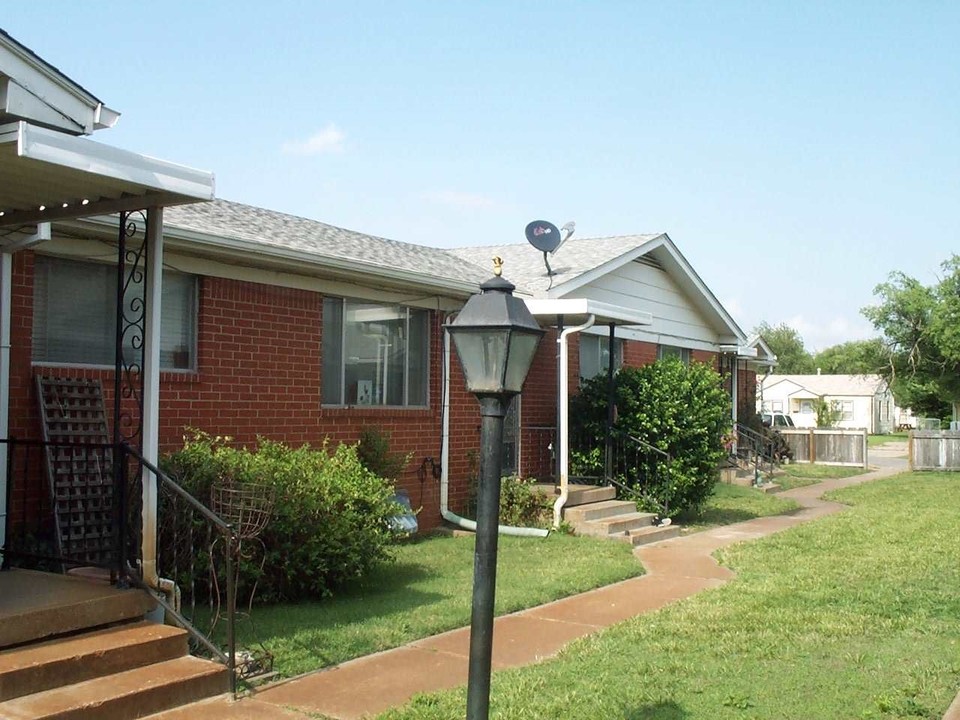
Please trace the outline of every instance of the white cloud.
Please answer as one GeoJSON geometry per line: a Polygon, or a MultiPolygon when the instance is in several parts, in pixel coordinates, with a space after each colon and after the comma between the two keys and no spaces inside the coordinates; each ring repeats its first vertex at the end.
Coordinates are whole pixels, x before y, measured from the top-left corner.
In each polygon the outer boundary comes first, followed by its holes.
{"type": "Polygon", "coordinates": [[[421,197],[425,200],[432,202],[464,209],[481,209],[493,207],[496,203],[490,198],[478,193],[474,193],[449,190],[424,192],[421,197]]]}
{"type": "Polygon", "coordinates": [[[290,141],[283,144],[282,149],[284,153],[298,155],[315,155],[342,152],[345,148],[346,135],[335,124],[331,123],[303,141],[290,141]]]}

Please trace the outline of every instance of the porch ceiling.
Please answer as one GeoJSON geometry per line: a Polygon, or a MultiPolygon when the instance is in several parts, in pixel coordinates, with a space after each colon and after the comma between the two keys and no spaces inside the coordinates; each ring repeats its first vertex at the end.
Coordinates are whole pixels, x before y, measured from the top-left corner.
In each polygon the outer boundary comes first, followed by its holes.
{"type": "Polygon", "coordinates": [[[86,139],[50,130],[20,121],[0,126],[0,227],[16,227],[54,220],[112,213],[154,206],[159,207],[211,200],[215,191],[213,174],[115,148],[86,139]]]}

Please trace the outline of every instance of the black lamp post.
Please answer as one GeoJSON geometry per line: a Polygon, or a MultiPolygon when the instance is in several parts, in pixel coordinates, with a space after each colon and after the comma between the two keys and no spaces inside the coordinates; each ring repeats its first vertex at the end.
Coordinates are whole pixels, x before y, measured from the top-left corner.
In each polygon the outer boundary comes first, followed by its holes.
{"type": "Polygon", "coordinates": [[[481,286],[481,293],[470,298],[454,322],[446,326],[454,341],[469,391],[476,395],[481,407],[481,447],[469,660],[467,706],[467,720],[484,720],[488,717],[492,650],[502,451],[503,422],[510,400],[520,392],[543,333],[521,299],[512,296],[514,286],[500,276],[500,260],[494,258],[496,276],[481,286]]]}

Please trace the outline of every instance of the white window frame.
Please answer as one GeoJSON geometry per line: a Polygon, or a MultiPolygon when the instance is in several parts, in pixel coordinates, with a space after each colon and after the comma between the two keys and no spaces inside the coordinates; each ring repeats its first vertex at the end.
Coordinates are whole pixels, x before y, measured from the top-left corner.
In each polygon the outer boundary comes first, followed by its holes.
{"type": "MultiPolygon", "coordinates": [[[[603,353],[609,343],[609,337],[590,333],[585,333],[580,335],[579,346],[579,371],[581,384],[599,375],[605,375],[608,368],[603,362],[603,353]],[[596,366],[600,368],[593,376],[588,377],[583,374],[583,359],[585,350],[588,353],[595,353],[596,366]]],[[[623,366],[624,343],[622,338],[614,338],[613,359],[614,371],[618,370],[623,366]]]]}
{"type": "MultiPolygon", "coordinates": [[[[38,315],[48,307],[47,300],[38,298],[39,286],[37,280],[37,267],[48,263],[85,265],[91,267],[107,268],[109,281],[115,285],[108,289],[111,298],[115,297],[116,266],[85,259],[37,254],[34,263],[33,313],[31,364],[38,367],[72,367],[106,369],[111,369],[115,367],[114,358],[115,348],[112,340],[105,348],[110,357],[104,357],[102,362],[87,362],[37,357],[37,352],[45,344],[37,340],[37,333],[48,327],[48,318],[38,319],[38,315]]],[[[160,330],[161,354],[161,371],[166,372],[193,373],[197,372],[198,344],[198,315],[199,289],[198,276],[164,269],[163,274],[168,280],[171,274],[186,278],[190,293],[188,314],[189,318],[189,326],[186,330],[188,345],[186,349],[189,356],[188,364],[182,368],[165,363],[164,358],[178,352],[173,349],[164,349],[162,343],[165,332],[165,325],[175,321],[171,318],[169,308],[161,304],[161,326],[160,330]]],[[[115,337],[115,331],[111,326],[109,334],[111,338],[115,337]]],[[[109,324],[115,321],[107,320],[109,324]]]]}
{"type": "Polygon", "coordinates": [[[332,368],[327,368],[328,328],[328,307],[335,304],[339,305],[340,331],[336,341],[339,346],[339,366],[334,372],[339,373],[338,383],[339,397],[335,402],[325,397],[325,389],[321,380],[321,406],[326,407],[352,407],[424,409],[429,407],[430,399],[431,353],[431,319],[430,310],[391,303],[382,303],[370,300],[329,296],[324,296],[323,301],[324,305],[321,352],[321,371],[326,372],[332,368]],[[402,404],[375,403],[348,403],[346,374],[347,370],[347,323],[346,319],[348,308],[351,303],[366,305],[376,305],[393,310],[401,310],[405,312],[405,330],[404,337],[403,400],[402,404]],[[410,359],[411,317],[412,313],[424,313],[424,346],[422,350],[424,355],[423,402],[410,402],[410,380],[411,366],[410,359]]]}

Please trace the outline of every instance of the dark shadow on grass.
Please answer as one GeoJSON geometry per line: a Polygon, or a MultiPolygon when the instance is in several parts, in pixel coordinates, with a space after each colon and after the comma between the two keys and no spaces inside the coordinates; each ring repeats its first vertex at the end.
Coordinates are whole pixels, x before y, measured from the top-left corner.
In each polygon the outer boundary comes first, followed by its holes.
{"type": "Polygon", "coordinates": [[[708,524],[725,525],[737,523],[755,519],[760,517],[758,514],[748,511],[737,509],[708,509],[699,514],[693,513],[683,513],[678,517],[678,521],[681,525],[686,524],[708,524]]]}
{"type": "Polygon", "coordinates": [[[624,716],[624,720],[682,720],[690,715],[679,705],[672,701],[662,701],[626,710],[624,716]]]}

